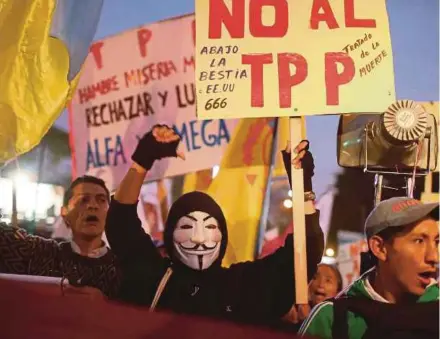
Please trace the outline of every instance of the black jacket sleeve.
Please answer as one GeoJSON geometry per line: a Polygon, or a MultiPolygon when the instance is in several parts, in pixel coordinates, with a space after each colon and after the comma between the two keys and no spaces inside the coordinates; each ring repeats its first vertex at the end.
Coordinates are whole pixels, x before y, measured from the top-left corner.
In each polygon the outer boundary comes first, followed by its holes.
{"type": "Polygon", "coordinates": [[[163,259],[154,244],[150,236],[143,230],[141,222],[137,214],[137,204],[122,204],[112,198],[106,220],[106,234],[110,247],[117,257],[122,266],[138,264],[148,265],[152,267],[163,265],[163,259]]]}
{"type": "MultiPolygon", "coordinates": [[[[293,249],[293,236],[289,235],[286,240],[285,244],[274,253],[262,259],[251,262],[237,264],[230,267],[230,279],[235,280],[238,288],[237,294],[241,295],[240,300],[244,301],[240,307],[250,308],[241,310],[247,313],[254,318],[278,319],[287,313],[294,303],[295,291],[293,249]]],[[[317,271],[317,266],[321,260],[324,247],[323,233],[319,225],[319,211],[311,215],[306,215],[306,243],[307,265],[307,278],[309,282],[317,271]]]]}
{"type": "Polygon", "coordinates": [[[150,305],[160,281],[168,266],[168,261],[162,257],[156,248],[151,238],[143,229],[137,214],[137,204],[122,204],[112,198],[106,221],[106,235],[110,246],[117,258],[122,272],[122,278],[121,287],[116,298],[122,301],[142,305],[150,305]]]}

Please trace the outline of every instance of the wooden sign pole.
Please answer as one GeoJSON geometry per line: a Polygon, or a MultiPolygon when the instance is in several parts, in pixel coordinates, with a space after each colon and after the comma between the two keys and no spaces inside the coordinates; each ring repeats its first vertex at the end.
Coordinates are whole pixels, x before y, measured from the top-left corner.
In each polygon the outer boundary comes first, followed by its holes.
{"type": "MultiPolygon", "coordinates": [[[[291,163],[292,185],[292,200],[293,204],[292,208],[294,231],[294,251],[295,293],[295,304],[308,304],[307,266],[306,249],[305,215],[304,192],[303,173],[303,169],[296,169],[291,163]]],[[[295,156],[294,148],[306,137],[305,128],[305,117],[290,117],[290,131],[291,153],[292,160],[295,156]]]]}

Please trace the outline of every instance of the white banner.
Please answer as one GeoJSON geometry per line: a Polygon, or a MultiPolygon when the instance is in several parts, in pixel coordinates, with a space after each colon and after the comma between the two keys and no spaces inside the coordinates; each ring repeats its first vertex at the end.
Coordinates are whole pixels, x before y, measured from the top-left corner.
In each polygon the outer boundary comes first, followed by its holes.
{"type": "Polygon", "coordinates": [[[341,274],[343,280],[343,284],[344,288],[355,281],[360,276],[361,252],[368,252],[368,245],[366,240],[362,239],[354,242],[341,244],[338,248],[338,259],[337,257],[338,268],[341,274]]]}
{"type": "Polygon", "coordinates": [[[74,177],[86,174],[93,175],[104,179],[111,190],[115,189],[122,179],[131,162],[131,157],[138,140],[156,124],[162,123],[174,126],[182,138],[182,146],[187,160],[175,159],[165,159],[157,162],[147,177],[148,181],[192,172],[212,167],[219,163],[224,149],[229,142],[231,135],[236,124],[235,120],[197,121],[195,109],[196,96],[194,82],[194,16],[190,15],[141,27],[95,42],[91,47],[77,90],[69,107],[71,140],[74,177]]]}

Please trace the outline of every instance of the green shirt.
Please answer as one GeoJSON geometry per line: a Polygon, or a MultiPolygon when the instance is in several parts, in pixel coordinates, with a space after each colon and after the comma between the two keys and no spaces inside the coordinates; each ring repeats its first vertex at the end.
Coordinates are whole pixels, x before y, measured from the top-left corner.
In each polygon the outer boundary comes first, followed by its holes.
{"type": "MultiPolygon", "coordinates": [[[[314,306],[309,316],[300,328],[299,334],[307,336],[314,336],[325,339],[332,338],[333,312],[333,302],[327,301],[314,306]]],[[[374,291],[369,283],[368,278],[374,271],[374,268],[363,275],[341,293],[340,296],[363,297],[378,301],[385,302],[385,300],[374,291]]],[[[361,316],[349,311],[347,315],[349,338],[354,339],[362,338],[367,329],[367,325],[365,321],[361,316]]],[[[434,301],[439,299],[439,288],[436,282],[427,287],[423,295],[419,298],[417,302],[427,302],[434,301]]]]}

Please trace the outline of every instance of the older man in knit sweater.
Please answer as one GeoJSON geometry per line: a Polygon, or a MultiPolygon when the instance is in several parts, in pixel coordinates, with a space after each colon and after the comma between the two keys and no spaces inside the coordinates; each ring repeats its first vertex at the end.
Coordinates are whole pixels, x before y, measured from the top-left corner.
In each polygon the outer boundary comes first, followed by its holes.
{"type": "Polygon", "coordinates": [[[0,225],[0,273],[61,277],[66,278],[71,286],[87,286],[99,289],[105,296],[112,297],[118,292],[120,281],[120,272],[114,255],[102,240],[107,212],[109,207],[109,191],[101,179],[90,176],[84,176],[76,179],[66,192],[61,213],[65,223],[72,230],[72,240],[68,242],[60,242],[28,234],[23,229],[0,225]]]}

